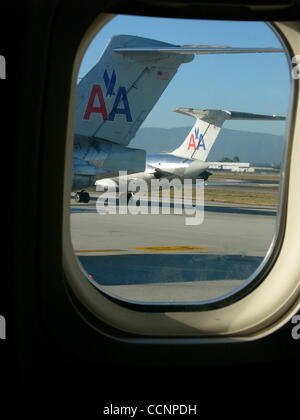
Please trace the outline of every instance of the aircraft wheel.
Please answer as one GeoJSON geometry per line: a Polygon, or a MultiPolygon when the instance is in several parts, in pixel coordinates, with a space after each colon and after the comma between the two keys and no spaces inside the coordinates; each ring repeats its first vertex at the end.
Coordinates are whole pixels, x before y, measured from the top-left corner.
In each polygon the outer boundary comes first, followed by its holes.
{"type": "Polygon", "coordinates": [[[77,192],[75,195],[75,201],[77,202],[81,202],[88,203],[90,200],[90,196],[88,192],[82,190],[81,192],[77,192]]]}
{"type": "MultiPolygon", "coordinates": [[[[127,193],[126,197],[127,205],[128,205],[130,198],[134,196],[133,195],[130,191],[129,193],[127,193]]],[[[124,200],[125,193],[124,193],[120,196],[119,197],[119,203],[124,200]]]]}

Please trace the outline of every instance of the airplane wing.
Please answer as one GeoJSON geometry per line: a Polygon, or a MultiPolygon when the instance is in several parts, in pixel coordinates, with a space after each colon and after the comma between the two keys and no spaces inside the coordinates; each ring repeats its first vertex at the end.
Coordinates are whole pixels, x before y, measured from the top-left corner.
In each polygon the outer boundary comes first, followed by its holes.
{"type": "MultiPolygon", "coordinates": [[[[213,175],[208,171],[206,170],[208,166],[209,165],[205,165],[201,162],[196,160],[183,172],[182,177],[186,178],[195,179],[195,178],[207,180],[210,175],[213,175]]],[[[175,174],[158,168],[152,168],[154,169],[152,173],[156,179],[167,178],[171,179],[173,178],[177,178],[179,174],[175,174]]]]}
{"type": "Polygon", "coordinates": [[[151,165],[147,164],[146,168],[146,172],[154,175],[154,177],[158,179],[164,177],[173,177],[174,175],[173,173],[166,171],[151,165]]]}

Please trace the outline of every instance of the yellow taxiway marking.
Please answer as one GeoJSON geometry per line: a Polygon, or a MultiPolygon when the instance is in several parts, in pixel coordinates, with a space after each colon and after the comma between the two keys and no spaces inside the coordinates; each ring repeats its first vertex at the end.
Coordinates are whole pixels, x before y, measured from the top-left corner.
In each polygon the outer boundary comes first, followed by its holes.
{"type": "Polygon", "coordinates": [[[156,246],[152,247],[138,247],[130,248],[127,250],[116,249],[102,250],[75,250],[75,253],[94,253],[115,252],[123,252],[131,250],[129,249],[138,250],[156,252],[180,251],[186,251],[201,250],[203,251],[208,250],[212,250],[213,248],[202,247],[194,246],[156,246]]]}
{"type": "Polygon", "coordinates": [[[157,246],[153,247],[144,247],[132,248],[138,250],[143,250],[156,252],[163,251],[181,251],[200,250],[211,250],[212,248],[201,247],[193,246],[157,246]]]}
{"type": "Polygon", "coordinates": [[[118,249],[112,249],[108,250],[75,250],[75,253],[84,253],[101,252],[124,252],[124,250],[118,249]]]}

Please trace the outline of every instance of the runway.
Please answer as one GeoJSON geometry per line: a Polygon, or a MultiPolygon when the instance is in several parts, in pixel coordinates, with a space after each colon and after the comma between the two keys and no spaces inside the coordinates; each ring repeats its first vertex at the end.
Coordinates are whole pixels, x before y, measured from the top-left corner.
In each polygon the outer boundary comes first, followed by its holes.
{"type": "MultiPolygon", "coordinates": [[[[205,202],[202,224],[187,226],[185,214],[174,214],[174,209],[181,205],[180,200],[174,199],[170,214],[113,214],[97,213],[95,205],[98,193],[94,193],[89,204],[71,202],[71,234],[74,250],[85,270],[101,288],[116,296],[133,301],[150,302],[172,302],[201,301],[221,296],[240,286],[259,267],[269,248],[275,233],[276,208],[212,203],[205,202]]],[[[139,203],[142,207],[149,204],[146,198],[139,203]]]]}

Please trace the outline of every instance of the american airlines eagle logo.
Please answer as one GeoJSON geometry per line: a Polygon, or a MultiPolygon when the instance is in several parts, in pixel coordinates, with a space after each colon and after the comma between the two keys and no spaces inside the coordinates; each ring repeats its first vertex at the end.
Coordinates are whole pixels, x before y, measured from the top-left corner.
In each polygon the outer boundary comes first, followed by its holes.
{"type": "Polygon", "coordinates": [[[100,84],[95,84],[92,86],[87,104],[83,118],[83,120],[89,120],[92,113],[96,113],[101,114],[103,120],[114,121],[116,114],[120,114],[125,116],[127,122],[132,122],[131,112],[127,96],[127,92],[125,86],[120,86],[115,94],[115,89],[117,81],[117,77],[114,69],[110,77],[106,69],[103,76],[104,85],[106,90],[105,95],[106,98],[115,97],[112,109],[108,111],[106,103],[104,97],[102,88],[100,84]]]}
{"type": "Polygon", "coordinates": [[[193,133],[190,136],[188,147],[187,149],[190,150],[191,147],[192,149],[193,147],[194,151],[199,150],[200,146],[201,148],[202,146],[203,150],[206,150],[205,141],[204,143],[204,138],[203,134],[200,134],[199,136],[199,128],[195,128],[193,133]],[[197,146],[196,145],[196,141],[199,139],[197,146]]]}

